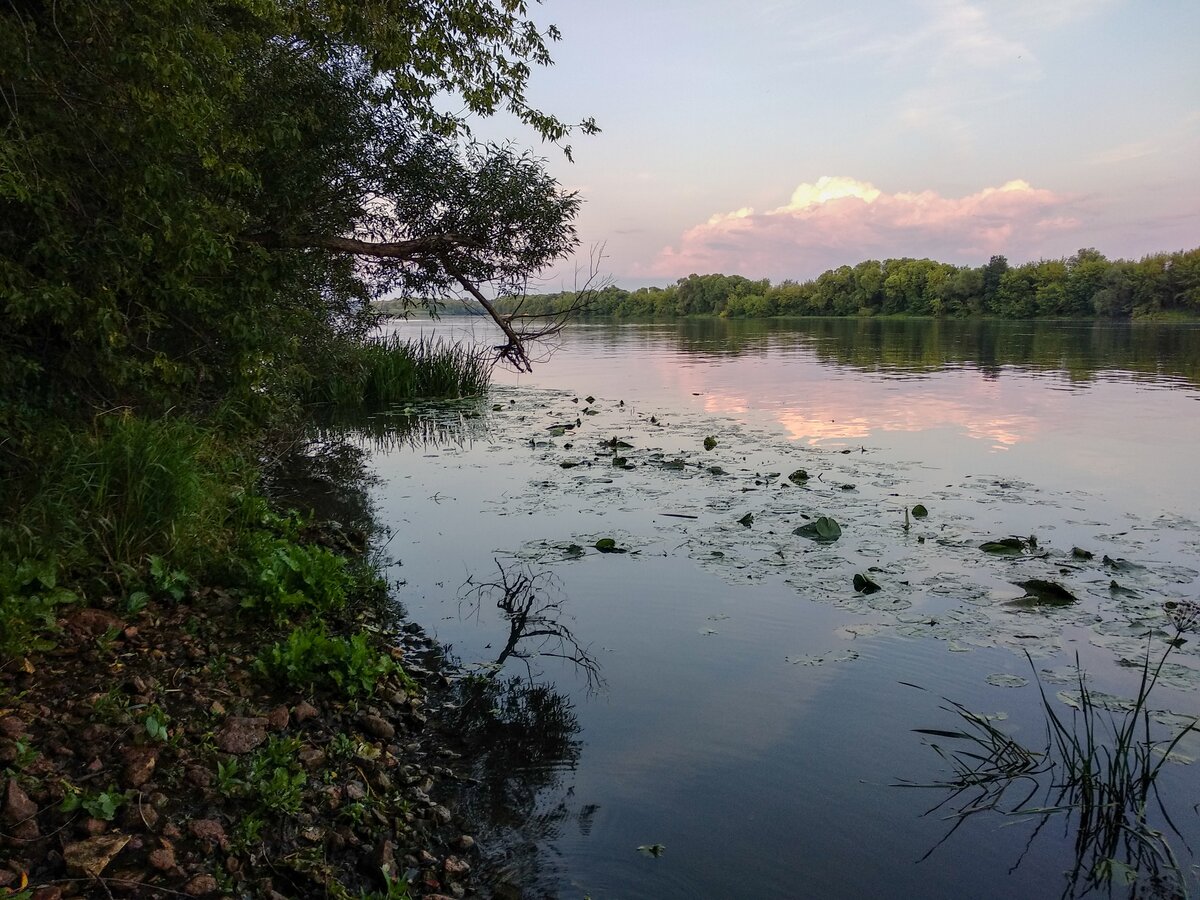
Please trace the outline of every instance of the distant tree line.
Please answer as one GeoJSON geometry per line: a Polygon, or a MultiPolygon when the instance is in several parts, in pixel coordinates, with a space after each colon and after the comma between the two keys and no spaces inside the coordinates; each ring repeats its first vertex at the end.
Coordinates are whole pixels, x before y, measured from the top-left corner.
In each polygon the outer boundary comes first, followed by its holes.
{"type": "MultiPolygon", "coordinates": [[[[973,267],[909,258],[866,261],[832,269],[807,282],[757,280],[719,274],[690,275],[665,288],[652,287],[629,291],[611,285],[597,293],[587,315],[599,317],[642,318],[711,315],[733,318],[762,318],[778,316],[843,316],[900,314],[955,317],[982,315],[1009,318],[1127,318],[1166,315],[1200,316],[1200,249],[1154,254],[1137,261],[1107,259],[1102,253],[1088,247],[1065,259],[1036,261],[1012,267],[1003,255],[993,256],[985,266],[973,267]]],[[[500,309],[534,315],[551,313],[572,303],[577,297],[572,291],[500,300],[500,309]]]]}

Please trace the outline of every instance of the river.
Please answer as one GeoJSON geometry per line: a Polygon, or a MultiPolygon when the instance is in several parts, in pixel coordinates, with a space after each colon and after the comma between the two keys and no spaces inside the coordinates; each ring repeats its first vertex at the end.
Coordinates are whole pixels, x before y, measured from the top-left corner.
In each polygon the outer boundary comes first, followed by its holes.
{"type": "MultiPolygon", "coordinates": [[[[401,409],[373,418],[359,438],[372,448],[378,517],[389,529],[398,600],[471,671],[496,723],[463,810],[487,823],[477,838],[528,896],[612,898],[787,897],[1058,897],[1137,878],[1140,889],[1196,881],[1200,738],[1186,733],[1156,778],[1173,830],[1152,798],[1142,854],[1080,823],[1080,787],[1038,755],[956,790],[955,751],[1007,748],[997,734],[1037,753],[1046,749],[1048,712],[1082,725],[1077,659],[1098,721],[1121,720],[1150,660],[1171,652],[1146,705],[1153,740],[1172,740],[1200,710],[1200,635],[1187,631],[1172,648],[1172,615],[1198,599],[1200,520],[1200,327],[1185,325],[814,320],[573,325],[530,376],[499,372],[486,400],[401,409]],[[794,533],[825,516],[842,531],[832,542],[794,533]]],[[[484,321],[394,322],[398,333],[493,341],[484,321]]]]}

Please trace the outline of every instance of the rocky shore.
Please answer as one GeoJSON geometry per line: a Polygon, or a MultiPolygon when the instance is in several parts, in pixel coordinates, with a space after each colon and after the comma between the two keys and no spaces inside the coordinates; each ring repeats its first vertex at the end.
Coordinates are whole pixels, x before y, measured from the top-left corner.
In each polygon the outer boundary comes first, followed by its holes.
{"type": "MultiPolygon", "coordinates": [[[[5,775],[0,827],[0,893],[43,900],[65,897],[484,897],[479,881],[480,855],[471,823],[459,820],[454,803],[470,752],[442,711],[455,709],[451,676],[440,648],[414,624],[397,623],[381,608],[357,615],[399,667],[382,678],[371,695],[354,700],[328,692],[296,692],[263,678],[254,661],[276,633],[239,615],[236,599],[221,589],[189,590],[178,602],[153,601],[134,614],[122,613],[114,600],[74,609],[60,621],[61,635],[54,647],[33,649],[14,671],[0,672],[0,761],[5,775]]],[[[509,886],[487,890],[486,896],[520,896],[509,886]]]]}

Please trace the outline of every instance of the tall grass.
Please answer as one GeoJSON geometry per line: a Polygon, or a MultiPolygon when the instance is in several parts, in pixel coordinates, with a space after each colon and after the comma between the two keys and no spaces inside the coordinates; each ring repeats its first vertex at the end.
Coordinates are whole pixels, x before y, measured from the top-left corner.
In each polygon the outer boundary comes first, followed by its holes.
{"type": "Polygon", "coordinates": [[[1182,643],[1182,635],[1200,626],[1200,604],[1168,603],[1166,610],[1175,632],[1156,662],[1148,644],[1136,696],[1117,711],[1105,707],[1092,694],[1076,659],[1077,691],[1071,716],[1061,714],[1038,679],[1046,733],[1044,748],[1032,751],[1007,736],[988,719],[951,700],[946,708],[960,719],[959,729],[916,729],[952,767],[952,777],[929,785],[904,782],[899,786],[947,788],[951,793],[934,810],[949,808],[955,824],[934,848],[944,842],[966,819],[983,812],[1025,816],[1038,822],[1033,837],[1053,818],[1060,817],[1074,835],[1075,861],[1068,874],[1064,896],[1123,885],[1132,888],[1135,895],[1187,896],[1189,881],[1164,830],[1183,840],[1159,793],[1158,777],[1179,742],[1198,726],[1195,719],[1172,736],[1158,732],[1148,702],[1171,652],[1182,643]],[[937,739],[955,742],[943,746],[937,739]]]}
{"type": "Polygon", "coordinates": [[[83,565],[102,563],[111,574],[138,567],[151,555],[191,562],[202,552],[210,552],[215,537],[222,533],[229,515],[231,495],[246,476],[240,471],[240,461],[218,446],[210,433],[182,419],[144,419],[129,415],[104,416],[90,430],[64,430],[47,441],[42,467],[17,492],[0,550],[24,558],[54,556],[65,563],[83,565]]]}
{"type": "Polygon", "coordinates": [[[339,366],[308,385],[305,395],[307,402],[347,407],[356,406],[380,407],[409,400],[474,396],[484,393],[490,382],[491,362],[483,355],[464,344],[426,337],[416,341],[407,341],[395,335],[389,335],[351,348],[339,357],[339,366]]]}

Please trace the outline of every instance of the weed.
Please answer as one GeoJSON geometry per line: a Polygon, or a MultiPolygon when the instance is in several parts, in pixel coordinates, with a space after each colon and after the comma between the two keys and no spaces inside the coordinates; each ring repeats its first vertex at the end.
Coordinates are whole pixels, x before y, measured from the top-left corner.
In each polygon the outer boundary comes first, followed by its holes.
{"type": "Polygon", "coordinates": [[[68,791],[60,806],[61,812],[68,813],[81,809],[93,818],[109,821],[113,820],[120,808],[130,800],[130,792],[118,792],[114,786],[105,791],[94,793],[84,793],[70,785],[65,785],[68,791]]]}
{"type": "Polygon", "coordinates": [[[349,697],[372,694],[379,679],[398,669],[393,660],[372,647],[372,634],[363,631],[346,638],[329,636],[322,624],[293,630],[286,641],[273,644],[259,660],[260,671],[277,680],[294,687],[331,686],[349,697]]]}
{"type": "Polygon", "coordinates": [[[170,718],[157,706],[151,706],[147,712],[143,722],[147,734],[154,741],[163,742],[168,741],[169,735],[167,724],[170,718]]]}
{"type": "Polygon", "coordinates": [[[339,732],[331,740],[328,746],[327,755],[331,760],[342,761],[347,761],[351,759],[357,754],[359,745],[351,736],[345,733],[339,732]]]}
{"type": "Polygon", "coordinates": [[[347,559],[319,546],[297,544],[288,539],[275,537],[267,532],[261,532],[252,540],[245,566],[246,592],[242,602],[243,608],[264,613],[279,621],[287,620],[299,612],[313,611],[321,614],[337,611],[345,605],[347,596],[357,583],[347,559]]]}
{"type": "Polygon", "coordinates": [[[1064,816],[1075,831],[1075,863],[1068,875],[1067,892],[1098,890],[1114,884],[1134,885],[1142,880],[1171,892],[1186,890],[1185,876],[1163,831],[1150,821],[1153,812],[1175,835],[1182,838],[1163,803],[1157,785],[1158,776],[1180,740],[1198,727],[1195,719],[1172,736],[1155,737],[1148,700],[1172,651],[1182,642],[1182,633],[1195,629],[1200,621],[1200,605],[1172,603],[1165,610],[1176,631],[1155,663],[1148,643],[1136,697],[1118,713],[1103,707],[1089,690],[1076,657],[1078,696],[1072,696],[1073,714],[1068,722],[1052,703],[1038,678],[1046,729],[1045,747],[1039,751],[1030,750],[1001,732],[990,720],[950,700],[946,708],[960,718],[960,729],[915,729],[924,736],[955,741],[954,750],[931,743],[936,752],[950,764],[954,774],[946,781],[922,785],[903,782],[900,786],[939,787],[951,792],[934,810],[950,805],[957,822],[929,854],[971,816],[986,812],[1027,816],[1039,822],[1034,836],[1052,816],[1064,816]],[[1016,802],[1009,800],[1009,790],[1017,786],[1016,802]]]}
{"type": "Polygon", "coordinates": [[[39,559],[27,558],[15,563],[0,557],[0,664],[4,664],[29,652],[52,647],[54,642],[47,637],[54,630],[58,607],[77,601],[76,594],[58,585],[58,562],[53,556],[39,559]]]}

